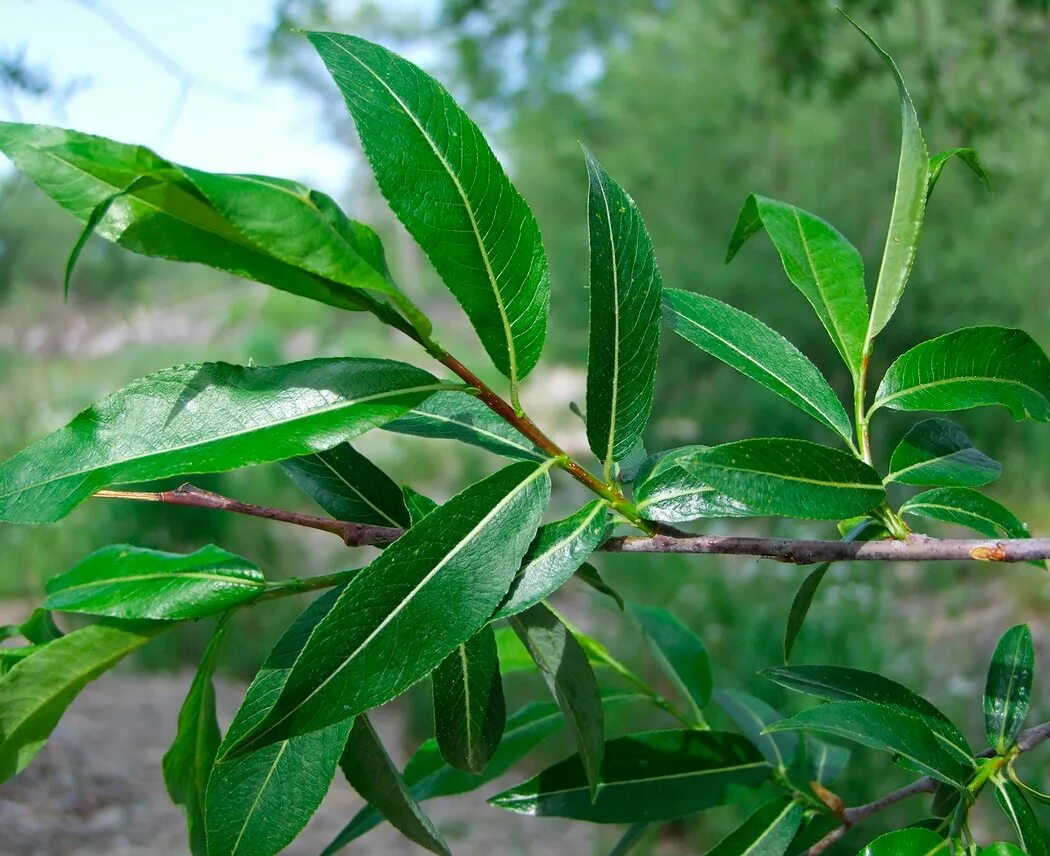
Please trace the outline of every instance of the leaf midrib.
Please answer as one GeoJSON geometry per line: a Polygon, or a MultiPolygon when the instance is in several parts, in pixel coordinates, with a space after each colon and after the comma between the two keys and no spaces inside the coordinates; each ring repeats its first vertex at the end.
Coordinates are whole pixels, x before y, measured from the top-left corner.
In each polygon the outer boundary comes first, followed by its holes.
{"type": "Polygon", "coordinates": [[[172,581],[186,579],[195,580],[205,580],[210,582],[225,583],[243,586],[249,588],[265,588],[265,580],[252,580],[247,578],[202,572],[177,572],[144,574],[105,578],[57,588],[47,594],[54,595],[96,587],[101,587],[155,580],[172,581]]]}
{"type": "Polygon", "coordinates": [[[284,740],[281,745],[263,781],[257,791],[254,799],[246,815],[236,840],[231,850],[231,856],[236,856],[246,830],[261,800],[262,796],[275,772],[278,764],[288,746],[289,740],[284,740]]]}
{"type": "Polygon", "coordinates": [[[371,508],[384,519],[388,521],[392,527],[399,528],[402,524],[393,518],[384,510],[372,502],[370,498],[347,479],[326,459],[326,452],[320,452],[315,455],[325,467],[341,482],[371,508]]]}
{"type": "Polygon", "coordinates": [[[885,489],[881,484],[851,483],[833,482],[767,471],[753,469],[726,464],[697,461],[698,466],[710,467],[734,472],[747,473],[781,480],[794,481],[804,483],[836,488],[860,490],[872,490],[881,492],[885,489]]]}
{"type": "Polygon", "coordinates": [[[529,561],[523,570],[524,573],[532,566],[544,561],[553,554],[563,549],[571,542],[578,538],[581,533],[586,530],[600,512],[604,510],[604,504],[603,500],[597,500],[591,513],[587,515],[580,525],[561,539],[553,544],[543,553],[529,561]]]}
{"type": "Polygon", "coordinates": [[[609,426],[604,465],[609,466],[613,463],[613,452],[615,444],[619,387],[620,338],[619,266],[616,254],[616,245],[611,218],[611,210],[604,182],[595,169],[596,165],[591,165],[596,172],[595,177],[605,211],[611,263],[613,324],[613,360],[610,396],[609,426]]]}
{"type": "Polygon", "coordinates": [[[1041,391],[1022,381],[988,376],[974,375],[965,376],[959,375],[939,380],[910,385],[882,398],[877,399],[870,408],[869,413],[896,399],[915,392],[925,391],[932,388],[953,384],[967,382],[971,383],[975,382],[997,384],[1020,387],[1031,391],[1045,402],[1047,397],[1041,391]]]}

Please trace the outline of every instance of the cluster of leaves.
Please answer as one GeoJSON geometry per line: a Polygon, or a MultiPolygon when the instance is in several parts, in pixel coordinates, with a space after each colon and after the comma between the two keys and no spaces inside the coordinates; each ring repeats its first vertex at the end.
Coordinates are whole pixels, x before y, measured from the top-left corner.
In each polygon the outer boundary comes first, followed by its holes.
{"type": "MultiPolygon", "coordinates": [[[[716,699],[741,733],[710,730],[703,712],[712,699],[711,669],[701,640],[665,610],[634,606],[629,609],[682,698],[670,702],[545,602],[573,577],[621,601],[585,560],[622,524],[653,534],[667,523],[769,515],[837,521],[847,539],[904,537],[907,517],[959,523],[991,536],[1029,537],[1014,514],[975,489],[998,477],[1000,465],[973,447],[961,426],[940,417],[916,423],[893,453],[885,478],[873,466],[868,423],[877,410],[947,411],[999,404],[1015,417],[1050,421],[1050,361],[1026,332],[998,327],[968,327],[917,345],[893,362],[869,405],[865,385],[874,342],[897,308],[913,264],[928,199],[947,161],[956,157],[984,178],[973,151],[957,148],[929,158],[910,98],[893,60],[872,42],[896,77],[903,123],[901,158],[886,247],[870,307],[859,254],[835,228],[798,207],[759,196],[748,197],[730,242],[729,259],[753,233],[766,230],[790,279],[812,306],[854,378],[852,418],[810,359],[762,322],[711,297],[663,287],[651,240],[635,203],[589,152],[590,329],[586,416],[588,444],[603,468],[599,478],[566,455],[521,410],[517,390],[542,355],[550,298],[547,262],[536,221],[473,122],[435,80],[397,55],[357,37],[313,32],[310,38],[344,96],[381,190],[465,312],[495,366],[509,381],[509,403],[441,347],[428,318],[393,280],[376,234],[319,193],[285,179],[201,172],[166,160],[145,149],[51,127],[0,123],[0,147],[23,173],[86,225],[66,272],[92,233],[142,254],[209,265],[340,309],[370,313],[419,344],[458,379],[454,383],[404,363],[363,357],[312,360],[272,367],[204,363],[174,367],[135,381],[0,465],[0,522],[45,523],[60,520],[90,496],[110,487],[275,462],[335,520],[398,531],[398,537],[368,566],[322,577],[270,582],[254,563],[214,546],[182,556],[123,544],[104,548],[49,582],[41,610],[6,633],[27,643],[0,650],[0,778],[16,775],[32,760],[79,689],[130,652],[184,621],[222,616],[186,700],[164,769],[172,799],[186,808],[193,853],[268,856],[292,842],[317,808],[339,768],[369,804],[326,851],[334,852],[386,818],[412,840],[440,854],[449,849],[419,803],[428,797],[474,790],[508,769],[566,721],[578,753],[489,801],[509,811],[631,826],[620,853],[653,824],[725,804],[769,783],[778,793],[715,849],[720,853],[795,854],[844,821],[842,801],[827,789],[849,754],[806,733],[831,735],[892,753],[903,766],[942,785],[940,819],[928,829],[899,832],[885,852],[924,852],[973,842],[965,820],[976,795],[991,782],[1028,853],[1046,853],[1012,765],[1031,683],[1032,646],[1026,628],[1010,630],[997,652],[985,697],[991,757],[975,756],[960,731],[926,701],[881,676],[835,666],[774,668],[769,677],[827,702],[787,720],[758,700],[725,690],[716,699]],[[800,408],[832,432],[839,447],[786,438],[747,439],[715,447],[691,446],[647,456],[641,439],[652,409],[661,318],[674,332],[800,408]],[[401,487],[348,443],[372,428],[473,444],[516,461],[439,505],[410,487],[401,487]],[[217,725],[212,678],[234,615],[241,608],[323,587],[330,590],[309,605],[276,643],[224,736],[217,725]],[[401,772],[390,761],[367,714],[430,676],[436,731],[401,772]],[[633,701],[648,702],[680,727],[605,739],[604,710],[633,701]],[[590,487],[597,497],[563,520],[543,523],[555,467],[590,487]],[[502,681],[521,668],[538,669],[554,698],[507,714],[502,681]],[[893,509],[885,492],[888,483],[929,488],[893,509]],[[64,635],[53,622],[54,611],[99,618],[64,635]],[[630,692],[601,689],[595,664],[627,683],[630,692]]],[[[819,566],[804,583],[789,615],[785,662],[827,566],[819,566]]]]}

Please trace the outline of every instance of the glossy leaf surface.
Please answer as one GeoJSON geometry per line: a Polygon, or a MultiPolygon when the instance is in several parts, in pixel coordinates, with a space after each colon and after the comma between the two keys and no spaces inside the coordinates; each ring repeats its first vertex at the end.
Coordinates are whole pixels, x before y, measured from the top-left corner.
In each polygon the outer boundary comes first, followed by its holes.
{"type": "Polygon", "coordinates": [[[724,495],[702,482],[688,470],[687,463],[691,458],[709,447],[694,445],[682,447],[650,457],[638,472],[634,487],[634,500],[639,511],[644,518],[655,521],[673,523],[705,518],[748,517],[755,514],[741,502],[724,495]]]}
{"type": "Polygon", "coordinates": [[[910,429],[895,449],[890,459],[890,472],[886,480],[914,486],[950,486],[977,487],[994,481],[1001,473],[1001,465],[976,448],[961,427],[948,419],[934,418],[921,421],[910,429]]]}
{"type": "Polygon", "coordinates": [[[1026,538],[1030,536],[1027,526],[1010,511],[994,500],[970,488],[945,487],[932,489],[913,496],[900,507],[901,513],[965,526],[992,538],[999,537],[1002,533],[1011,538],[1026,538]]]}
{"type": "Polygon", "coordinates": [[[707,856],[783,856],[802,824],[804,809],[802,804],[793,800],[778,797],[762,805],[747,817],[743,824],[719,842],[707,852],[707,856]]]}
{"type": "Polygon", "coordinates": [[[859,852],[857,856],[932,856],[949,852],[949,841],[932,831],[924,828],[906,828],[887,833],[877,838],[859,852]]]}
{"type": "Polygon", "coordinates": [[[1001,637],[993,654],[987,678],[983,700],[985,728],[989,743],[1000,754],[1005,754],[1014,744],[1024,725],[1029,709],[1035,657],[1031,631],[1025,624],[1013,627],[1001,637]]]}
{"type": "Polygon", "coordinates": [[[1040,824],[1031,806],[1019,788],[1013,783],[1001,778],[994,780],[996,800],[1013,827],[1019,843],[1027,856],[1047,856],[1048,846],[1040,824]]]}
{"type": "Polygon", "coordinates": [[[639,623],[661,668],[687,701],[697,718],[702,720],[700,711],[710,702],[713,686],[713,679],[710,659],[702,641],[696,634],[669,611],[655,607],[636,605],[631,607],[631,613],[639,623]]]}

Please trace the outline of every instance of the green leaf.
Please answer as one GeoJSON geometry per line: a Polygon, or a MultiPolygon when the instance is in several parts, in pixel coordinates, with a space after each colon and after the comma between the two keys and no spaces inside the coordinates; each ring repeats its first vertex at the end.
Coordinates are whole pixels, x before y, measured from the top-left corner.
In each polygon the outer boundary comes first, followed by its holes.
{"type": "Polygon", "coordinates": [[[814,519],[839,519],[865,513],[883,501],[886,495],[880,477],[870,466],[849,454],[807,441],[791,439],[761,438],[734,442],[701,450],[683,462],[685,468],[697,478],[729,496],[742,502],[755,513],[814,519]]]}
{"type": "Polygon", "coordinates": [[[574,635],[547,606],[540,603],[511,618],[511,625],[531,655],[564,715],[580,753],[581,767],[593,797],[597,795],[604,751],[604,718],[599,687],[586,654],[574,635]]]}
{"type": "Polygon", "coordinates": [[[952,411],[994,405],[1006,407],[1016,420],[1031,418],[1042,422],[1050,421],[1050,361],[1037,343],[1023,330],[991,326],[980,326],[961,329],[921,343],[896,359],[881,382],[870,412],[882,407],[898,410],[952,411]]]}
{"type": "Polygon", "coordinates": [[[792,730],[814,731],[840,737],[897,756],[899,762],[911,769],[957,787],[966,787],[967,771],[955,751],[949,749],[930,727],[928,721],[907,713],[902,708],[860,701],[831,701],[769,726],[770,733],[792,730]]]}
{"type": "Polygon", "coordinates": [[[85,685],[173,624],[163,622],[125,622],[112,619],[104,619],[97,623],[74,631],[38,647],[31,655],[19,660],[0,679],[0,782],[8,780],[25,768],[44,744],[66,709],[85,685]]]}
{"type": "Polygon", "coordinates": [[[177,366],[139,379],[80,413],[71,423],[0,464],[0,522],[51,522],[59,519],[94,492],[109,485],[147,481],[192,473],[219,472],[321,451],[400,416],[443,385],[422,370],[394,361],[344,358],[311,360],[274,367],[246,367],[217,363],[177,366]]]}
{"type": "Polygon", "coordinates": [[[581,759],[577,754],[547,769],[526,782],[502,792],[488,801],[494,805],[523,814],[561,817],[600,823],[633,823],[674,819],[726,803],[735,788],[755,788],[769,777],[770,769],[749,741],[739,735],[714,731],[670,730],[632,734],[608,742],[601,772],[601,782],[593,802],[590,796],[588,782],[581,759]]]}
{"type": "Polygon", "coordinates": [[[782,686],[820,698],[836,701],[861,701],[896,709],[907,715],[922,720],[935,734],[940,742],[963,763],[972,762],[972,751],[964,735],[937,707],[909,689],[879,674],[845,667],[820,665],[804,665],[766,669],[762,674],[782,686]]]}
{"type": "Polygon", "coordinates": [[[656,825],[647,823],[637,823],[629,826],[621,837],[606,856],[627,856],[641,841],[649,830],[653,829],[656,825]]]}
{"type": "Polygon", "coordinates": [[[495,637],[491,626],[487,625],[470,639],[461,644],[439,664],[432,675],[435,734],[442,757],[453,767],[475,773],[482,772],[499,744],[505,726],[506,710],[495,637]]]}
{"type": "Polygon", "coordinates": [[[866,353],[870,353],[870,344],[892,317],[910,276],[921,234],[931,168],[927,148],[920,129],[916,112],[902,77],[893,59],[851,18],[843,13],[847,19],[868,41],[876,52],[886,63],[894,76],[899,94],[902,128],[901,147],[895,193],[882,260],[873,301],[866,339],[866,353]]]}
{"type": "Polygon", "coordinates": [[[134,619],[185,619],[198,618],[223,611],[254,598],[265,589],[265,579],[255,564],[211,544],[189,555],[140,548],[125,544],[107,546],[91,554],[71,569],[50,579],[46,584],[47,598],[44,605],[47,609],[134,619]]]}
{"type": "MultiPolygon", "coordinates": [[[[869,321],[862,260],[859,253],[846,238],[827,222],[800,208],[753,194],[745,201],[730,241],[726,262],[730,262],[745,241],[764,227],[780,257],[788,277],[810,303],[854,377],[858,376],[862,362],[866,331],[869,321]]],[[[783,341],[778,350],[795,352],[794,347],[783,341]]]]}
{"type": "Polygon", "coordinates": [[[385,750],[367,716],[361,715],[356,718],[340,763],[348,781],[366,801],[372,809],[379,812],[409,840],[434,853],[450,856],[449,849],[440,833],[412,795],[401,775],[385,750]]]}
{"type": "Polygon", "coordinates": [[[521,612],[542,600],[563,585],[606,538],[609,531],[607,504],[602,500],[594,500],[567,518],[540,527],[506,598],[494,615],[493,619],[509,617],[521,612]]]}
{"type": "Polygon", "coordinates": [[[1005,754],[1014,744],[1023,727],[1029,708],[1035,658],[1031,632],[1028,625],[1022,624],[1009,629],[1000,639],[993,655],[987,678],[983,701],[986,735],[998,754],[1005,754]]]}
{"type": "Polygon", "coordinates": [[[803,804],[789,798],[777,797],[765,803],[749,815],[742,825],[730,833],[707,852],[707,856],[783,856],[801,826],[804,814],[803,804]]]}
{"type": "Polygon", "coordinates": [[[382,193],[464,309],[494,364],[515,386],[538,362],[546,332],[550,288],[547,260],[534,216],[506,175],[480,131],[441,85],[412,63],[385,49],[358,37],[329,33],[307,34],[344,96],[382,193]]]}
{"type": "Polygon", "coordinates": [[[221,739],[216,713],[216,705],[213,678],[222,645],[227,634],[231,613],[227,613],[220,620],[204,653],[179,714],[175,739],[163,758],[164,781],[173,803],[183,806],[187,814],[189,848],[193,856],[208,856],[205,829],[205,799],[207,784],[221,739]]]}
{"type": "Polygon", "coordinates": [[[510,466],[466,489],[420,521],[349,582],[334,608],[318,624],[291,671],[277,699],[250,734],[229,745],[241,751],[323,728],[389,701],[430,672],[486,622],[504,596],[532,537],[549,497],[550,484],[547,473],[554,460],[545,465],[521,463],[510,466]]]}
{"type": "Polygon", "coordinates": [[[859,852],[857,856],[934,856],[942,851],[949,852],[949,841],[928,829],[915,827],[902,829],[887,833],[875,839],[859,852]]]}
{"type": "Polygon", "coordinates": [[[328,450],[283,461],[281,467],[297,486],[335,519],[365,524],[407,528],[410,521],[405,501],[400,488],[385,473],[348,443],[343,443],[328,450]]]}
{"type": "Polygon", "coordinates": [[[15,628],[16,632],[22,636],[28,641],[35,644],[44,644],[59,638],[64,635],[53,619],[50,611],[42,608],[36,608],[27,620],[15,628]]]}
{"type": "Polygon", "coordinates": [[[1047,843],[1039,822],[1025,796],[1017,786],[1001,777],[996,777],[993,781],[996,792],[996,800],[1012,825],[1021,847],[1028,856],[1047,856],[1048,851],[1047,843]]]}
{"type": "Polygon", "coordinates": [[[439,506],[437,502],[407,485],[403,485],[402,490],[403,499],[408,511],[411,526],[416,524],[439,506]]]}
{"type": "Polygon", "coordinates": [[[587,434],[591,451],[608,466],[627,457],[641,437],[652,408],[660,329],[661,279],[652,243],[636,203],[607,173],[592,154],[584,148],[589,184],[588,211],[590,258],[590,317],[587,380],[587,434]]]}
{"type": "Polygon", "coordinates": [[[1008,842],[996,842],[979,850],[979,856],[1024,856],[1024,851],[1013,844],[1008,842]]]}
{"type": "Polygon", "coordinates": [[[688,341],[766,387],[792,403],[850,443],[852,435],[851,423],[841,403],[821,373],[795,346],[754,317],[712,298],[675,289],[667,289],[664,295],[664,318],[669,327],[688,341]]]}
{"type": "Polygon", "coordinates": [[[645,519],[673,523],[705,518],[747,517],[756,515],[742,503],[725,495],[700,481],[686,469],[686,464],[693,456],[710,447],[692,445],[651,456],[642,467],[636,477],[634,487],[634,499],[638,510],[645,519]]]}
{"type": "Polygon", "coordinates": [[[575,573],[575,577],[599,592],[606,595],[614,600],[621,612],[625,611],[625,602],[622,596],[613,588],[605,582],[596,568],[585,561],[575,573]]]}
{"type": "Polygon", "coordinates": [[[434,439],[450,439],[476,446],[512,459],[542,461],[548,457],[529,440],[475,397],[459,392],[438,392],[401,417],[383,426],[384,430],[402,434],[434,439]]]}
{"type": "Polygon", "coordinates": [[[952,421],[939,418],[931,418],[919,422],[909,430],[893,452],[890,462],[890,471],[885,480],[916,486],[959,486],[978,487],[994,481],[1001,473],[1001,464],[976,449],[962,428],[952,421]]]}
{"type": "Polygon", "coordinates": [[[928,205],[930,196],[946,164],[953,158],[957,158],[973,173],[990,193],[992,188],[990,179],[980,162],[977,152],[973,148],[962,147],[950,149],[939,153],[930,158],[929,174],[926,203],[928,205]]]}
{"type": "Polygon", "coordinates": [[[770,734],[765,731],[769,725],[782,719],[782,714],[760,699],[743,692],[730,690],[718,690],[713,694],[716,702],[758,750],[770,765],[781,770],[787,769],[795,757],[799,743],[798,736],[789,732],[770,734]]]}
{"type": "Polygon", "coordinates": [[[834,745],[809,737],[806,741],[807,748],[811,751],[808,760],[809,776],[810,780],[826,785],[835,780],[845,768],[852,754],[850,750],[844,747],[834,745]]]}
{"type": "Polygon", "coordinates": [[[710,703],[713,686],[713,679],[710,659],[702,640],[669,611],[656,607],[633,605],[630,612],[639,623],[661,668],[689,704],[697,721],[702,722],[702,710],[710,703]]]}

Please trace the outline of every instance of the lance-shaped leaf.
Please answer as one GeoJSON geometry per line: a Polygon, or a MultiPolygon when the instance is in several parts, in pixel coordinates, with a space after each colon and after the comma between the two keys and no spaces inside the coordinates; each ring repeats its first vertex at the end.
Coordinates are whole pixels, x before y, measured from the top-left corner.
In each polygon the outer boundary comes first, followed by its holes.
{"type": "Polygon", "coordinates": [[[867,845],[857,856],[935,856],[942,853],[947,854],[952,849],[949,840],[928,829],[915,827],[893,831],[880,836],[867,845]]]}
{"type": "Polygon", "coordinates": [[[367,716],[361,715],[356,718],[340,763],[348,781],[375,811],[379,812],[409,840],[434,853],[450,856],[449,848],[440,833],[409,791],[407,785],[387,753],[367,716]]]}
{"type": "Polygon", "coordinates": [[[714,693],[714,697],[718,704],[733,722],[756,747],[769,764],[781,770],[786,770],[791,764],[798,750],[799,740],[796,734],[788,732],[770,734],[765,732],[769,725],[782,719],[783,715],[762,700],[743,692],[730,690],[719,690],[714,693]]]}
{"type": "Polygon", "coordinates": [[[217,362],[170,368],[141,378],[80,413],[71,423],[0,464],[0,522],[49,522],[59,519],[100,488],[193,473],[219,472],[324,450],[398,417],[443,385],[426,372],[402,363],[383,360],[345,358],[312,360],[272,367],[244,367],[217,362]]]}
{"type": "Polygon", "coordinates": [[[645,519],[673,523],[705,518],[747,517],[756,515],[742,503],[723,494],[701,481],[686,468],[685,463],[707,446],[692,445],[651,456],[642,467],[636,477],[634,487],[634,498],[638,511],[645,519]]]}
{"type": "Polygon", "coordinates": [[[584,150],[589,180],[588,213],[590,257],[589,315],[590,319],[587,382],[587,434],[591,451],[608,466],[626,458],[639,440],[651,413],[658,351],[662,283],[652,243],[635,201],[613,180],[589,151],[584,150]]]}
{"type": "Polygon", "coordinates": [[[669,611],[655,607],[636,605],[631,607],[631,613],[639,623],[661,668],[690,705],[695,719],[702,723],[702,710],[710,702],[713,685],[713,678],[710,660],[702,640],[669,611]]]}
{"type": "Polygon", "coordinates": [[[495,637],[491,625],[486,625],[475,636],[459,645],[435,670],[431,675],[436,739],[443,758],[453,767],[476,773],[482,772],[499,744],[505,726],[506,710],[495,637]]]}
{"type": "Polygon", "coordinates": [[[901,148],[894,199],[866,337],[869,350],[870,343],[886,325],[894,313],[911,273],[922,229],[930,172],[930,161],[915,109],[903,79],[893,59],[847,14],[847,19],[867,40],[887,65],[895,78],[899,94],[902,128],[901,148]]]}
{"type": "Polygon", "coordinates": [[[217,719],[213,678],[222,645],[228,630],[229,612],[219,622],[207,647],[179,713],[175,739],[163,758],[164,781],[173,803],[184,806],[187,816],[189,846],[193,856],[208,856],[205,823],[205,800],[207,784],[221,739],[221,735],[217,719]]]}
{"type": "Polygon", "coordinates": [[[786,399],[850,443],[851,425],[843,406],[821,373],[795,346],[754,317],[713,298],[669,288],[664,295],[664,317],[670,328],[690,342],[786,399]]]}
{"type": "Polygon", "coordinates": [[[969,770],[929,726],[928,721],[904,712],[903,708],[860,701],[831,701],[769,726],[770,733],[792,730],[812,731],[837,736],[879,750],[893,754],[901,765],[957,787],[965,787],[969,770]]]}
{"type": "Polygon", "coordinates": [[[1050,360],[1030,335],[1021,330],[992,326],[982,326],[961,329],[921,343],[896,359],[881,382],[871,409],[953,411],[982,406],[999,405],[1007,408],[1016,420],[1030,418],[1040,421],[1050,421],[1050,360]]]}
{"type": "Polygon", "coordinates": [[[211,544],[189,555],[140,548],[129,545],[111,545],[94,552],[72,568],[47,582],[45,607],[49,609],[133,619],[193,619],[220,612],[254,598],[265,589],[265,580],[257,565],[211,544]]]}
{"type": "Polygon", "coordinates": [[[402,490],[381,469],[347,443],[343,443],[328,450],[283,461],[281,467],[297,486],[334,518],[359,523],[395,527],[408,527],[410,520],[402,490]]]}
{"type": "Polygon", "coordinates": [[[840,701],[861,701],[895,709],[925,722],[941,743],[963,763],[969,763],[972,758],[972,751],[964,735],[935,705],[902,685],[875,673],[840,666],[804,665],[768,669],[762,672],[766,677],[787,688],[824,699],[840,701]]]}
{"type": "Polygon", "coordinates": [[[759,807],[737,828],[708,851],[707,856],[776,856],[783,856],[801,826],[804,814],[803,804],[789,798],[777,797],[759,807]]]}
{"type": "Polygon", "coordinates": [[[978,179],[988,191],[992,190],[991,182],[979,159],[975,149],[967,147],[948,149],[931,157],[927,193],[927,204],[935,186],[944,168],[949,161],[956,158],[966,166],[978,179]]]}
{"type": "Polygon", "coordinates": [[[45,743],[67,707],[88,683],[173,624],[165,622],[127,622],[111,619],[104,619],[97,623],[74,631],[36,648],[31,655],[18,660],[0,679],[0,782],[8,780],[26,767],[45,743]]]}
{"type": "Polygon", "coordinates": [[[672,730],[632,734],[608,742],[596,798],[592,801],[583,764],[578,754],[554,765],[533,778],[488,800],[494,805],[520,813],[541,816],[554,816],[600,823],[633,823],[675,819],[726,803],[733,789],[756,787],[769,777],[770,769],[753,745],[740,735],[714,731],[672,730]]]}
{"type": "Polygon", "coordinates": [[[227,757],[229,747],[249,732],[266,715],[287,680],[291,668],[317,623],[331,610],[343,589],[336,587],[309,605],[283,634],[253,680],[220,748],[208,783],[205,812],[209,856],[274,856],[299,834],[319,806],[331,784],[353,723],[352,717],[312,733],[296,736],[235,757],[227,757]]]}
{"type": "Polygon", "coordinates": [[[885,493],[880,476],[868,465],[849,454],[807,441],[791,439],[761,438],[734,442],[701,450],[683,462],[685,468],[699,479],[725,494],[740,501],[755,513],[814,519],[841,519],[866,513],[885,499],[885,493]]]}
{"type": "Polygon", "coordinates": [[[885,481],[918,486],[962,486],[977,487],[994,481],[1001,474],[1001,464],[986,455],[975,447],[961,427],[949,420],[937,418],[920,421],[910,429],[895,449],[890,460],[890,472],[885,481]]]}
{"type": "Polygon", "coordinates": [[[594,500],[567,518],[540,527],[504,602],[492,619],[508,617],[523,611],[542,600],[559,588],[576,572],[607,536],[609,529],[607,505],[601,500],[594,500]]]}
{"type": "Polygon", "coordinates": [[[434,439],[451,439],[473,445],[512,459],[542,461],[548,457],[529,440],[475,397],[459,392],[440,392],[433,395],[401,417],[383,426],[385,430],[402,434],[434,439]]]}
{"type": "Polygon", "coordinates": [[[601,576],[598,569],[585,561],[575,573],[575,577],[585,583],[596,591],[609,597],[616,603],[621,612],[625,611],[625,601],[618,591],[608,584],[601,576]]]}
{"type": "Polygon", "coordinates": [[[605,747],[603,711],[599,686],[584,649],[569,628],[545,604],[538,604],[511,618],[511,625],[531,655],[564,715],[578,749],[582,772],[592,795],[596,796],[605,747]]]}
{"type": "Polygon", "coordinates": [[[467,314],[492,361],[515,385],[531,371],[540,356],[545,336],[549,302],[549,271],[537,224],[527,204],[509,180],[480,131],[440,84],[412,63],[385,49],[358,37],[329,33],[310,33],[310,39],[343,94],[379,186],[395,214],[414,237],[467,314]]]}
{"type": "Polygon", "coordinates": [[[983,701],[986,734],[990,743],[1001,756],[1014,745],[1028,715],[1034,666],[1034,651],[1031,632],[1027,625],[1018,625],[1007,631],[1000,639],[993,655],[987,678],[983,701]]]}
{"type": "Polygon", "coordinates": [[[440,506],[435,500],[404,484],[401,490],[409,515],[410,525],[414,525],[440,506]]]}
{"type": "Polygon", "coordinates": [[[510,466],[466,489],[409,529],[374,562],[354,576],[329,614],[319,621],[273,705],[252,731],[229,745],[241,751],[320,729],[390,700],[429,673],[461,643],[473,636],[500,603],[534,534],[549,497],[549,461],[545,466],[523,463],[510,466]]]}
{"type": "Polygon", "coordinates": [[[730,261],[749,237],[764,227],[779,254],[788,277],[810,303],[854,377],[859,374],[869,318],[862,260],[858,252],[846,238],[827,222],[800,208],[760,196],[752,195],[745,201],[730,241],[726,262],[730,261]]]}
{"type": "Polygon", "coordinates": [[[1048,846],[1040,824],[1030,804],[1020,789],[1013,783],[1000,776],[993,779],[998,804],[1011,823],[1023,851],[1030,856],[1048,856],[1048,846]]]}

